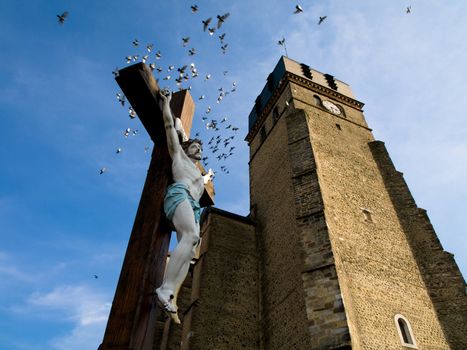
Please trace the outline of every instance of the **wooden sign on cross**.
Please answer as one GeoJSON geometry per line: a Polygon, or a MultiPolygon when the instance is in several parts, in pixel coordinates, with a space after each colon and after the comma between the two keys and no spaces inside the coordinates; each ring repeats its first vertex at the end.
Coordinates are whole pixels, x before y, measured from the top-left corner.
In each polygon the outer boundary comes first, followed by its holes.
{"type": "MultiPolygon", "coordinates": [[[[158,103],[160,90],[149,67],[141,62],[120,70],[116,80],[131,105],[140,119],[154,143],[151,161],[124,260],[103,340],[99,349],[128,350],[152,350],[155,336],[156,319],[161,311],[156,305],[155,288],[162,284],[165,268],[171,230],[163,212],[163,205],[165,190],[172,181],[170,156],[168,152],[162,114],[158,103]]],[[[171,104],[173,114],[181,119],[186,135],[190,134],[195,105],[188,91],[184,90],[173,94],[171,104]]],[[[212,183],[208,182],[200,202],[201,206],[213,205],[214,191],[212,183]]],[[[200,171],[204,173],[202,166],[198,164],[200,171]]]]}

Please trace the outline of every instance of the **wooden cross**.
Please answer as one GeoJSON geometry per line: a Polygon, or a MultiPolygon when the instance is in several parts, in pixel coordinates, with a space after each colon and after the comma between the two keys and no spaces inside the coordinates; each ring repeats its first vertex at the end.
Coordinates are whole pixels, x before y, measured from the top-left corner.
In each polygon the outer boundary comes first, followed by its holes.
{"type": "MultiPolygon", "coordinates": [[[[167,147],[166,137],[161,110],[158,103],[160,90],[149,67],[141,62],[120,70],[116,80],[146,129],[154,143],[151,161],[124,260],[107,325],[102,344],[98,349],[129,350],[152,350],[154,341],[156,322],[161,311],[156,305],[155,288],[161,285],[165,269],[171,230],[163,212],[163,205],[165,190],[172,181],[171,162],[167,147]]],[[[195,106],[192,98],[186,89],[172,95],[171,106],[174,115],[180,118],[187,135],[189,135],[195,106]]],[[[200,201],[201,206],[213,205],[214,190],[211,182],[209,182],[200,201]]],[[[204,173],[202,166],[198,164],[199,169],[204,173]]]]}

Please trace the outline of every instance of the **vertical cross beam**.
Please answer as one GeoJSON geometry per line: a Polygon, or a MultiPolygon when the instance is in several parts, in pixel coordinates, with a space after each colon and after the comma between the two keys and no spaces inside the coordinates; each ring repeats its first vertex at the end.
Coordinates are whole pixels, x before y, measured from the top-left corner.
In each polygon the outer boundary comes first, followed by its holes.
{"type": "MultiPolygon", "coordinates": [[[[163,214],[163,203],[165,190],[172,180],[170,156],[168,152],[162,114],[158,104],[159,87],[147,65],[140,63],[121,70],[116,80],[155,144],[150,165],[125,256],[102,344],[98,349],[127,350],[150,350],[153,346],[156,321],[160,309],[156,307],[155,287],[161,285],[164,274],[171,230],[163,214]]],[[[174,114],[181,119],[188,136],[190,131],[194,109],[193,100],[187,91],[182,91],[173,95],[171,106],[174,114]]]]}

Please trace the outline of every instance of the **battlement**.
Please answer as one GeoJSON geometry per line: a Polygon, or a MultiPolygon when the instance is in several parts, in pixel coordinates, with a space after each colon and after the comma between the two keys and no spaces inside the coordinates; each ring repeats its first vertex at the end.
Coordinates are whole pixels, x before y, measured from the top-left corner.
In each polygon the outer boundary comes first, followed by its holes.
{"type": "Polygon", "coordinates": [[[265,86],[260,94],[255,100],[255,104],[249,115],[249,133],[246,139],[250,139],[255,132],[258,124],[261,124],[262,116],[267,114],[276,97],[280,94],[281,89],[289,79],[299,83],[307,85],[308,88],[344,101],[348,104],[354,105],[361,109],[364,104],[356,100],[349,85],[330,74],[323,73],[311,68],[307,65],[293,60],[287,57],[282,56],[273,71],[269,75],[265,86]]]}

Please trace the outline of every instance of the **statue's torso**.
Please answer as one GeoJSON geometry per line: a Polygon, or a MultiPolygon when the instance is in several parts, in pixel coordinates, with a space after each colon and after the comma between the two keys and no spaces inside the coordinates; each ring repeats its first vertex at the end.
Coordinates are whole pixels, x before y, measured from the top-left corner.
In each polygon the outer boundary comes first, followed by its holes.
{"type": "Polygon", "coordinates": [[[179,153],[181,154],[176,155],[172,161],[172,171],[174,182],[178,182],[183,183],[187,185],[190,193],[194,200],[199,201],[203,193],[204,189],[204,183],[203,178],[200,171],[196,166],[184,152],[179,153]]]}

